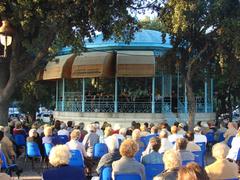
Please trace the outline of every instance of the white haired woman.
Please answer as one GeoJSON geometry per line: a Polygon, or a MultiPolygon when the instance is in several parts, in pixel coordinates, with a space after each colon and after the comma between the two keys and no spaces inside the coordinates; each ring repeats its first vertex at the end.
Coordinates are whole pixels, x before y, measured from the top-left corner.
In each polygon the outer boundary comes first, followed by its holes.
{"type": "Polygon", "coordinates": [[[177,178],[177,174],[179,169],[181,165],[181,158],[180,153],[172,149],[166,151],[163,156],[163,160],[165,169],[163,172],[158,175],[154,177],[154,180],[171,179],[175,179],[177,178]]]}
{"type": "Polygon", "coordinates": [[[210,179],[228,179],[237,178],[239,177],[238,170],[238,165],[234,162],[230,162],[226,157],[229,151],[229,147],[226,144],[222,143],[216,143],[212,148],[212,155],[216,160],[215,162],[205,167],[205,169],[210,179]]]}
{"type": "Polygon", "coordinates": [[[80,169],[76,167],[71,167],[68,165],[71,155],[67,146],[65,145],[58,145],[54,147],[53,147],[51,151],[50,150],[49,161],[51,165],[53,165],[54,168],[46,170],[43,174],[43,180],[56,180],[54,179],[63,180],[69,179],[73,180],[77,180],[82,179],[80,180],[85,180],[86,178],[84,174],[83,169],[80,169]]]}

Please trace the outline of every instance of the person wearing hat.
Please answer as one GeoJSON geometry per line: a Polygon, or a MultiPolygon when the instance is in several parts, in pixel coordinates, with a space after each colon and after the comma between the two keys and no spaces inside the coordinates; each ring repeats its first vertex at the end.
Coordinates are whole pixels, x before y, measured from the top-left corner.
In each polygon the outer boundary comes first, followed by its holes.
{"type": "Polygon", "coordinates": [[[199,143],[204,142],[206,145],[207,143],[207,139],[205,135],[201,134],[201,127],[200,126],[196,126],[194,129],[194,141],[195,143],[199,143]]]}
{"type": "Polygon", "coordinates": [[[182,123],[181,122],[178,126],[178,134],[185,135],[186,133],[186,131],[182,128],[184,128],[184,124],[182,123]]]}

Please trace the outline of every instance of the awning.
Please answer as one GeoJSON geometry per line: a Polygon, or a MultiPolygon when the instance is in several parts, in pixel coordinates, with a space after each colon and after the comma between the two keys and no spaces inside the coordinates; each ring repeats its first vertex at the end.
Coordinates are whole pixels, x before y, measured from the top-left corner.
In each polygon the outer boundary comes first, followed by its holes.
{"type": "Polygon", "coordinates": [[[65,78],[70,78],[71,74],[71,70],[74,58],[77,56],[73,54],[69,54],[69,55],[56,56],[53,60],[49,61],[44,69],[45,70],[40,71],[37,77],[37,80],[53,80],[65,78]]]}
{"type": "Polygon", "coordinates": [[[71,75],[71,78],[84,78],[103,77],[114,77],[114,62],[113,60],[114,56],[112,52],[89,52],[87,53],[83,53],[75,58],[73,63],[71,75]]]}
{"type": "Polygon", "coordinates": [[[154,53],[151,51],[118,51],[117,54],[116,73],[117,76],[120,77],[151,77],[155,75],[155,60],[154,53]]]}

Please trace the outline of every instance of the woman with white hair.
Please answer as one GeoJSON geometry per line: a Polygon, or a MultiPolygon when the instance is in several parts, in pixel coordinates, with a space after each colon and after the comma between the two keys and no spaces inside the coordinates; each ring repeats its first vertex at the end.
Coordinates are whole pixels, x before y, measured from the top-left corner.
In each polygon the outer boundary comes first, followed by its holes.
{"type": "Polygon", "coordinates": [[[177,178],[177,174],[179,169],[181,165],[181,157],[179,153],[179,152],[176,151],[172,149],[173,150],[168,150],[164,153],[163,158],[164,166],[165,170],[161,173],[153,178],[155,179],[153,180],[173,179],[172,180],[177,178]]]}
{"type": "Polygon", "coordinates": [[[139,129],[135,129],[134,131],[133,129],[132,135],[132,139],[138,144],[139,148],[144,148],[145,146],[143,142],[141,140],[140,142],[141,135],[141,131],[139,129]]]}
{"type": "Polygon", "coordinates": [[[61,180],[65,180],[69,179],[74,180],[80,180],[78,179],[84,180],[86,179],[83,169],[79,169],[78,167],[69,166],[69,160],[71,156],[71,154],[69,151],[68,147],[65,145],[57,145],[51,149],[49,157],[49,161],[50,163],[54,168],[46,170],[43,174],[43,180],[57,180],[55,179],[61,180]]]}
{"type": "Polygon", "coordinates": [[[163,153],[168,150],[173,148],[173,144],[168,140],[168,132],[164,130],[163,129],[160,133],[159,138],[160,136],[161,142],[161,146],[159,150],[159,153],[163,153]]]}
{"type": "Polygon", "coordinates": [[[117,137],[113,135],[109,137],[107,142],[106,143],[106,144],[108,148],[108,153],[103,156],[100,160],[96,169],[97,172],[100,173],[102,167],[105,166],[111,166],[113,161],[119,160],[121,157],[119,150],[119,146],[117,137]]]}
{"type": "Polygon", "coordinates": [[[230,162],[226,157],[229,151],[229,147],[226,144],[222,143],[216,143],[212,148],[212,155],[216,160],[215,162],[205,167],[205,169],[210,179],[227,179],[238,178],[239,176],[238,169],[238,165],[234,162],[230,162]]]}

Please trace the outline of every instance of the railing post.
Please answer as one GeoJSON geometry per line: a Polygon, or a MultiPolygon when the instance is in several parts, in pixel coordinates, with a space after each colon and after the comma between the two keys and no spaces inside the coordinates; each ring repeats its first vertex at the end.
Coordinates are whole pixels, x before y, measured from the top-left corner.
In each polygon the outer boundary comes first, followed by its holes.
{"type": "Polygon", "coordinates": [[[187,95],[187,91],[186,84],[185,82],[185,86],[184,99],[184,112],[187,113],[188,113],[188,108],[187,95]]]}
{"type": "Polygon", "coordinates": [[[164,110],[164,98],[165,94],[164,90],[165,86],[164,88],[165,81],[164,83],[164,76],[162,71],[162,105],[161,103],[162,111],[163,114],[164,110]]]}
{"type": "Polygon", "coordinates": [[[85,78],[83,78],[82,81],[82,112],[85,112],[85,78]]]}
{"type": "Polygon", "coordinates": [[[116,75],[115,77],[115,88],[114,101],[114,113],[117,113],[118,111],[118,79],[116,75]]]}
{"type": "Polygon", "coordinates": [[[205,106],[204,110],[205,108],[204,112],[207,113],[208,111],[208,107],[207,109],[208,105],[207,103],[208,91],[208,84],[207,80],[205,80],[204,85],[204,108],[205,106]]]}
{"type": "Polygon", "coordinates": [[[152,77],[152,113],[155,113],[155,77],[152,77]]]}
{"type": "Polygon", "coordinates": [[[56,80],[56,101],[55,108],[57,112],[58,110],[58,80],[56,80]]]}
{"type": "Polygon", "coordinates": [[[65,80],[63,77],[62,82],[62,111],[64,111],[65,99],[65,80]]]}
{"type": "Polygon", "coordinates": [[[211,101],[211,112],[213,112],[213,103],[214,105],[213,100],[213,89],[214,91],[213,86],[213,78],[211,78],[211,97],[210,95],[211,101]]]}

